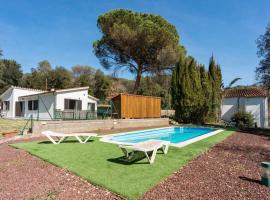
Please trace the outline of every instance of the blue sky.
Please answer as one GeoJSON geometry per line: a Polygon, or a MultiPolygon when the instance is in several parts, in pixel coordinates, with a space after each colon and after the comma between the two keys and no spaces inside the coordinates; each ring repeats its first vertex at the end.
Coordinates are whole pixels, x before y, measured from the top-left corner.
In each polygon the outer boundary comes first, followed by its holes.
{"type": "MultiPolygon", "coordinates": [[[[76,64],[83,64],[92,66],[98,68],[102,68],[98,60],[92,52],[92,43],[101,36],[96,25],[96,21],[99,15],[117,8],[124,8],[161,15],[171,23],[175,25],[180,35],[181,44],[187,48],[188,53],[197,59],[201,64],[208,64],[209,58],[213,52],[222,69],[224,82],[226,84],[235,77],[242,77],[240,84],[251,84],[255,82],[255,69],[258,64],[259,60],[256,55],[256,46],[255,41],[260,34],[264,33],[266,25],[270,22],[270,1],[268,0],[188,0],[184,1],[180,0],[93,0],[89,1],[63,0],[48,0],[44,1],[28,0],[0,0],[0,47],[4,52],[4,58],[11,58],[16,60],[22,65],[24,72],[29,72],[31,68],[36,66],[39,61],[46,59],[54,66],[64,66],[69,68],[76,64]]],[[[118,75],[128,78],[134,78],[130,74],[124,72],[118,75]]]]}

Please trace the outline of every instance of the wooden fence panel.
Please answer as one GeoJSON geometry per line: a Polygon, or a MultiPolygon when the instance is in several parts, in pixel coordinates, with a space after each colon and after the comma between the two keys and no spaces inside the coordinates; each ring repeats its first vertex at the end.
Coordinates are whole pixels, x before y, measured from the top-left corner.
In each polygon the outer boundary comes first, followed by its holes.
{"type": "Polygon", "coordinates": [[[161,98],[159,97],[144,96],[138,95],[125,94],[121,94],[111,99],[112,100],[114,105],[113,112],[117,112],[119,117],[122,118],[159,118],[161,113],[161,98]]]}

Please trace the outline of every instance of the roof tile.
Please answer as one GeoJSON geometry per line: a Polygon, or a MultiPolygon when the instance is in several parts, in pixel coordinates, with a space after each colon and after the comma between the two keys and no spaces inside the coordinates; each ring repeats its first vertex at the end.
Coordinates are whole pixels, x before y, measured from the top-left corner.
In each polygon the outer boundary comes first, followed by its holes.
{"type": "Polygon", "coordinates": [[[226,97],[266,97],[266,95],[264,91],[258,88],[247,88],[243,89],[229,89],[225,90],[223,94],[225,98],[226,97]]]}

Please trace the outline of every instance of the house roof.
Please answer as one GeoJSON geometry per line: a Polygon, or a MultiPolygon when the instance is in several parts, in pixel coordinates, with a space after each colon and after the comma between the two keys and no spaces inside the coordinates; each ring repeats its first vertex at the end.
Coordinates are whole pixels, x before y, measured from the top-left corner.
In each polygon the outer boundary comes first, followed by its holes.
{"type": "Polygon", "coordinates": [[[35,89],[22,87],[16,86],[10,86],[7,90],[0,95],[0,99],[7,93],[12,90],[14,89],[18,89],[31,91],[35,91],[40,93],[45,92],[47,91],[35,89]]]}
{"type": "Polygon", "coordinates": [[[265,97],[267,96],[263,90],[259,88],[246,88],[242,89],[228,89],[224,91],[223,95],[228,98],[229,97],[265,97]]]}
{"type": "MultiPolygon", "coordinates": [[[[83,90],[87,90],[89,89],[88,85],[87,87],[80,87],[74,88],[62,89],[56,90],[46,91],[41,93],[29,95],[21,96],[19,97],[21,98],[35,96],[39,95],[54,94],[61,93],[70,92],[83,90]]],[[[100,100],[99,99],[90,95],[88,95],[88,98],[92,99],[96,101],[100,100]]]]}
{"type": "Polygon", "coordinates": [[[32,88],[28,88],[16,86],[11,86],[11,88],[20,89],[32,91],[43,92],[45,92],[45,90],[34,89],[32,88]]]}
{"type": "Polygon", "coordinates": [[[98,101],[99,99],[93,96],[89,95],[88,94],[88,98],[98,101]]]}
{"type": "Polygon", "coordinates": [[[59,93],[66,92],[76,91],[83,90],[88,90],[89,89],[88,85],[87,87],[83,87],[69,88],[65,89],[51,90],[51,92],[59,93]]]}

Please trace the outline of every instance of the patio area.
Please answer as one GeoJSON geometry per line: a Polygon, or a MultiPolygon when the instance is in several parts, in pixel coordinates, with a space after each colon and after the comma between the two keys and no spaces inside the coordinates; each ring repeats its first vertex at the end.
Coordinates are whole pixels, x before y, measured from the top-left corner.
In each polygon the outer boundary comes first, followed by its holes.
{"type": "Polygon", "coordinates": [[[20,149],[15,149],[5,144],[0,146],[0,154],[5,156],[0,158],[0,177],[5,181],[5,185],[0,179],[0,196],[6,199],[44,199],[54,195],[57,199],[71,198],[76,199],[120,199],[121,197],[104,188],[119,194],[123,197],[131,199],[210,199],[237,199],[241,198],[252,199],[268,199],[270,192],[268,188],[260,185],[260,162],[270,159],[269,135],[257,135],[246,133],[237,133],[227,132],[193,144],[181,149],[170,148],[168,156],[158,155],[154,165],[145,164],[145,159],[133,165],[126,165],[115,161],[122,155],[120,151],[116,146],[95,141],[84,145],[73,143],[67,143],[59,145],[53,145],[44,143],[38,144],[38,142],[18,144],[17,146],[63,168],[56,167],[20,149]],[[205,153],[208,148],[227,137],[229,137],[205,153]],[[64,149],[70,145],[74,146],[68,151],[64,149]],[[76,149],[76,155],[71,153],[76,149]],[[67,169],[75,173],[68,172],[67,169]],[[85,178],[80,178],[74,174],[85,178]]]}

